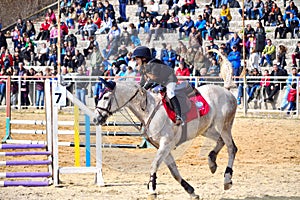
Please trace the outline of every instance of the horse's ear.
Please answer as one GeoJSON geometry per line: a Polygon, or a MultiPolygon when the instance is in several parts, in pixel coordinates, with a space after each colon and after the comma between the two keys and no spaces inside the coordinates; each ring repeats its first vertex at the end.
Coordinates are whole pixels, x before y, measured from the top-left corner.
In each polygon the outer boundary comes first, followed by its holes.
{"type": "Polygon", "coordinates": [[[102,83],[104,84],[108,82],[104,79],[105,78],[100,77],[97,79],[102,83]]]}
{"type": "Polygon", "coordinates": [[[109,81],[109,82],[104,79],[100,77],[99,80],[100,82],[104,84],[105,87],[111,90],[114,90],[116,83],[112,81],[109,81]]]}
{"type": "Polygon", "coordinates": [[[106,87],[107,87],[111,90],[115,90],[114,89],[116,85],[116,83],[112,81],[108,81],[110,82],[106,82],[108,83],[106,87]]]}
{"type": "Polygon", "coordinates": [[[143,111],[145,111],[147,106],[147,91],[141,87],[139,87],[139,91],[142,95],[143,98],[142,99],[140,102],[140,106],[143,111]]]}

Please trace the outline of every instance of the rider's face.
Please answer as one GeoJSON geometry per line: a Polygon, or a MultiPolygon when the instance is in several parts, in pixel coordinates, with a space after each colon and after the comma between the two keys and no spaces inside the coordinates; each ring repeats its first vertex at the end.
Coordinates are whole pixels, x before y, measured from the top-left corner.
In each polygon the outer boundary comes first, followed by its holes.
{"type": "Polygon", "coordinates": [[[142,58],[136,57],[135,60],[136,58],[136,63],[138,66],[142,66],[143,62],[142,64],[142,58]]]}

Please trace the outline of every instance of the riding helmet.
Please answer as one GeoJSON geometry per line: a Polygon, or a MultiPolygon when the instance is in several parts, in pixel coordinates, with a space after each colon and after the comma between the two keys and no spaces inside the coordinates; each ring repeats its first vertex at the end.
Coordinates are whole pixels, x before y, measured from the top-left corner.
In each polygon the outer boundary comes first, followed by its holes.
{"type": "Polygon", "coordinates": [[[149,59],[153,58],[152,57],[152,56],[151,52],[149,48],[145,46],[138,46],[138,48],[137,46],[133,52],[132,57],[143,57],[149,59]]]}

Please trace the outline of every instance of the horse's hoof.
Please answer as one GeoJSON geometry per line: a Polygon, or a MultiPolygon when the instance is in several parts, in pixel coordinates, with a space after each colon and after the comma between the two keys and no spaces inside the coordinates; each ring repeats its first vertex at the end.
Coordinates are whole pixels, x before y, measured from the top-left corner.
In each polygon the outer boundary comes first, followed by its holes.
{"type": "Polygon", "coordinates": [[[157,194],[156,193],[154,194],[149,194],[147,200],[155,200],[157,198],[157,194]]]}
{"type": "Polygon", "coordinates": [[[229,190],[232,186],[232,184],[233,186],[232,181],[228,183],[225,183],[224,186],[224,190],[229,190]]]}
{"type": "Polygon", "coordinates": [[[209,168],[212,174],[214,174],[215,173],[217,169],[217,165],[215,161],[214,163],[209,157],[208,162],[209,168]]]}
{"type": "Polygon", "coordinates": [[[213,151],[211,151],[208,157],[208,163],[211,173],[213,174],[215,173],[217,169],[216,158],[216,153],[213,151]]]}
{"type": "Polygon", "coordinates": [[[211,173],[214,174],[215,173],[217,169],[217,165],[211,165],[213,166],[209,166],[211,173]]]}
{"type": "Polygon", "coordinates": [[[227,190],[231,188],[233,183],[232,182],[232,174],[228,173],[225,173],[224,178],[224,190],[227,190]]]}
{"type": "Polygon", "coordinates": [[[199,195],[193,194],[191,196],[191,200],[200,200],[200,199],[199,195]]]}

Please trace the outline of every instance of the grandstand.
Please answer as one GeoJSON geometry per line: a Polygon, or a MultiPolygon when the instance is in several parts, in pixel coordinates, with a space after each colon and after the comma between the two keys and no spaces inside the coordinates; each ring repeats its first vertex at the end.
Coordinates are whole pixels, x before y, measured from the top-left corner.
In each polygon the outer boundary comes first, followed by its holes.
{"type": "MultiPolygon", "coordinates": [[[[275,26],[265,26],[266,38],[272,39],[274,45],[279,46],[277,45],[281,44],[285,45],[288,49],[287,58],[288,67],[292,66],[291,65],[291,53],[294,49],[296,43],[299,39],[290,39],[288,35],[288,39],[274,39],[275,26]]],[[[178,40],[178,33],[164,33],[164,41],[157,41],[151,40],[149,46],[151,47],[155,47],[158,53],[160,52],[161,44],[163,42],[168,43],[172,43],[174,50],[177,46],[177,42],[174,42],[174,39],[178,40]]],[[[230,8],[231,13],[232,17],[229,28],[230,32],[241,32],[242,28],[241,17],[237,10],[240,8],[230,8]]],[[[124,22],[118,24],[121,29],[126,25],[128,28],[129,23],[133,23],[137,26],[139,18],[136,14],[138,6],[136,5],[127,5],[126,10],[127,15],[130,21],[124,22]]],[[[204,6],[209,4],[212,2],[209,0],[202,1],[195,1],[198,6],[195,11],[195,15],[191,15],[192,19],[196,20],[198,14],[202,14],[204,6]]],[[[106,34],[99,34],[95,36],[99,44],[100,49],[104,49],[106,45],[106,34]]],[[[77,49],[82,52],[84,48],[88,47],[88,41],[81,41],[79,36],[78,41],[77,49]]],[[[36,34],[38,34],[40,26],[44,19],[44,16],[34,20],[34,25],[37,32],[36,34]]],[[[115,12],[117,19],[119,16],[119,3],[116,1],[109,2],[114,5],[115,12]]],[[[147,34],[140,33],[139,36],[141,40],[141,44],[144,45],[147,37],[147,34]]],[[[221,10],[220,8],[213,8],[212,16],[215,17],[220,14],[221,10]]],[[[160,15],[169,7],[164,2],[160,6],[160,15]]],[[[219,45],[227,41],[226,39],[230,38],[230,34],[223,40],[215,40],[215,43],[219,45]]],[[[251,24],[254,28],[257,20],[245,20],[245,24],[251,24]]],[[[275,1],[280,8],[283,13],[285,9],[281,1],[275,1]]],[[[7,39],[10,51],[13,52],[13,44],[10,39],[7,39]]],[[[39,45],[45,41],[34,41],[37,45],[36,51],[38,51],[41,45],[39,45]]],[[[69,34],[78,32],[76,24],[75,29],[69,29],[69,34]]],[[[179,13],[180,22],[183,23],[185,19],[185,16],[179,13]]],[[[63,14],[61,20],[62,21],[66,22],[66,18],[63,14]]],[[[208,40],[204,40],[203,47],[208,44],[208,40]]],[[[295,1],[296,6],[299,6],[299,2],[295,1]]],[[[149,7],[149,2],[146,2],[146,7],[149,7]]],[[[187,40],[182,42],[188,45],[187,40]]],[[[57,9],[55,9],[56,15],[58,14],[57,9]]],[[[239,1],[239,2],[241,6],[241,1],[239,1]]]]}

